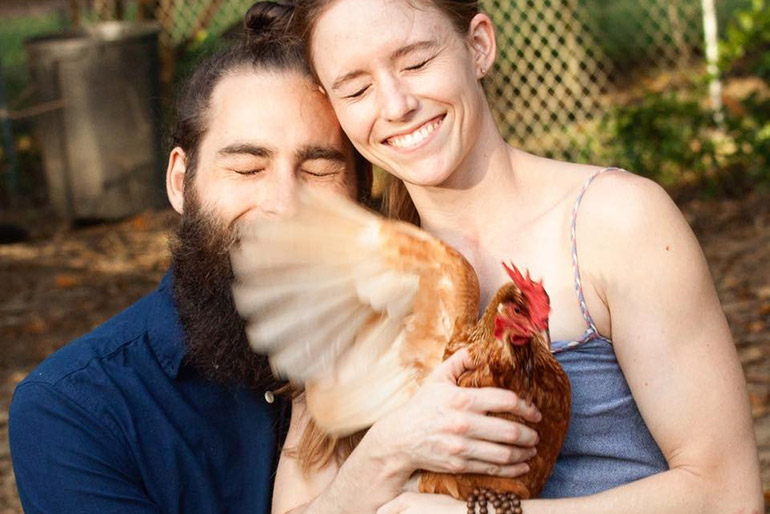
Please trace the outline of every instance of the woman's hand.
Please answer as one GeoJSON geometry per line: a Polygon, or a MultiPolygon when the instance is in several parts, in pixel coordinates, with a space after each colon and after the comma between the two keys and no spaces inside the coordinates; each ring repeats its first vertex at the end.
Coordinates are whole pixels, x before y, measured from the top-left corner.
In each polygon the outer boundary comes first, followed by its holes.
{"type": "Polygon", "coordinates": [[[531,422],[539,422],[540,414],[536,407],[519,398],[511,391],[494,388],[464,388],[456,385],[458,377],[472,365],[468,352],[464,350],[455,354],[436,368],[409,402],[376,423],[365,437],[377,448],[390,454],[382,460],[397,463],[407,475],[420,468],[436,472],[459,473],[477,473],[513,477],[526,473],[529,469],[525,461],[534,457],[538,436],[535,431],[519,423],[487,415],[487,413],[505,413],[516,414],[531,422]]]}

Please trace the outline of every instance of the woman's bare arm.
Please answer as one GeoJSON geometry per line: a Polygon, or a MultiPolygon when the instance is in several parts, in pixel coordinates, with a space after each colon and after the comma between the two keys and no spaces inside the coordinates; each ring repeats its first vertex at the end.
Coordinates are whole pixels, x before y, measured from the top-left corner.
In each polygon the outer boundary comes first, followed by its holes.
{"type": "MultiPolygon", "coordinates": [[[[477,472],[517,477],[528,469],[525,461],[533,456],[538,434],[525,426],[501,418],[486,416],[487,412],[512,412],[535,422],[541,417],[536,408],[520,399],[510,391],[489,388],[477,389],[456,387],[456,379],[470,363],[467,351],[457,353],[434,370],[415,396],[406,404],[376,423],[342,466],[332,464],[305,477],[296,459],[284,451],[278,467],[273,496],[273,513],[324,513],[348,512],[357,514],[374,513],[381,506],[400,494],[413,472],[420,469],[444,472],[477,472]]],[[[286,449],[296,446],[304,429],[307,414],[302,400],[294,402],[290,429],[287,436],[286,449]]]]}

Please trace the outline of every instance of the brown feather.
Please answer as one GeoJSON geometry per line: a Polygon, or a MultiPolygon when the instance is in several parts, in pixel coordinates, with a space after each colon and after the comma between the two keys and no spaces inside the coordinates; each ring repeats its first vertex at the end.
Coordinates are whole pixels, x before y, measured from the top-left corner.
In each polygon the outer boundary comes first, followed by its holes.
{"type": "MultiPolygon", "coordinates": [[[[459,336],[464,327],[471,326],[475,323],[480,301],[479,283],[474,270],[459,252],[407,223],[394,222],[383,225],[381,231],[383,255],[387,256],[386,260],[395,270],[419,270],[421,275],[419,288],[413,310],[418,314],[411,317],[408,326],[407,341],[402,352],[402,366],[415,368],[416,384],[420,383],[442,360],[447,345],[459,336]],[[447,275],[453,278],[450,284],[445,284],[447,275]]],[[[306,473],[321,469],[332,462],[341,463],[350,455],[365,434],[365,429],[350,436],[337,437],[324,432],[311,418],[293,454],[299,459],[300,468],[306,473]]],[[[335,410],[334,398],[324,395],[325,415],[335,410]]],[[[307,392],[310,396],[322,394],[311,386],[307,392]]]]}

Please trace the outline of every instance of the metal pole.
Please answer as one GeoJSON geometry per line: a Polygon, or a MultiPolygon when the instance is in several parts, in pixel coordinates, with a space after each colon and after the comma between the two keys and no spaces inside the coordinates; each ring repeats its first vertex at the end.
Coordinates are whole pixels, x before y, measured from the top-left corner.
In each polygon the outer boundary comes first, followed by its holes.
{"type": "Polygon", "coordinates": [[[722,85],[719,74],[718,60],[719,60],[717,19],[714,0],[702,0],[702,4],[707,67],[710,82],[709,87],[709,96],[714,118],[717,124],[721,125],[724,121],[722,97],[722,85]]]}
{"type": "Polygon", "coordinates": [[[19,193],[19,188],[18,171],[19,169],[12,129],[10,113],[7,106],[6,95],[2,66],[0,63],[0,125],[2,125],[2,135],[4,150],[9,166],[7,176],[7,180],[9,195],[9,202],[14,205],[19,193]]]}

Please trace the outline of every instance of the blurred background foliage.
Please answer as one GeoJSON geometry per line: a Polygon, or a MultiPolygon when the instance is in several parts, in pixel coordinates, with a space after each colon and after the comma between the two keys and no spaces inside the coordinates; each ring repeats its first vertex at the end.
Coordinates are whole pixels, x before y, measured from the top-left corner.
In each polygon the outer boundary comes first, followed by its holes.
{"type": "MultiPolygon", "coordinates": [[[[770,5],[767,0],[717,0],[724,110],[723,119],[717,123],[708,101],[708,85],[703,46],[703,27],[699,0],[482,0],[498,26],[501,58],[487,86],[504,134],[512,144],[543,155],[584,162],[620,166],[658,181],[676,195],[739,195],[754,187],[770,188],[770,5]]],[[[27,65],[24,41],[33,36],[70,30],[75,26],[107,19],[153,19],[162,25],[164,107],[172,106],[175,86],[201,56],[226,43],[225,34],[237,33],[241,17],[252,1],[197,0],[189,3],[172,0],[36,0],[14,13],[0,5],[0,80],[4,81],[7,112],[19,112],[36,103],[27,65]]],[[[8,154],[0,147],[0,210],[12,204],[32,206],[45,203],[44,176],[32,118],[18,117],[12,122],[18,169],[15,203],[9,190],[8,154]]]]}
{"type": "Polygon", "coordinates": [[[686,193],[700,192],[710,195],[740,195],[755,187],[770,188],[770,11],[766,0],[752,0],[751,5],[735,10],[726,28],[720,47],[722,56],[720,66],[723,83],[724,120],[718,123],[705,99],[709,76],[702,70],[696,72],[690,84],[658,91],[652,88],[628,102],[616,105],[602,123],[597,135],[583,151],[585,155],[597,155],[600,161],[613,163],[654,179],[677,192],[686,193]]]}

